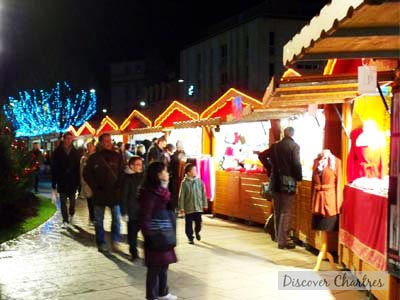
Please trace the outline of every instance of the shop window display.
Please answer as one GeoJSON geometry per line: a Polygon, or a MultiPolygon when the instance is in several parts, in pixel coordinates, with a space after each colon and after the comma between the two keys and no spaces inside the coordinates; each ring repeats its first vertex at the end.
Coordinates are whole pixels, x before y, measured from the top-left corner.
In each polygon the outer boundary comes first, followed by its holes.
{"type": "Polygon", "coordinates": [[[219,169],[230,171],[236,170],[259,173],[263,173],[263,167],[258,158],[257,154],[269,146],[269,137],[270,121],[264,122],[254,122],[225,125],[221,125],[219,132],[214,131],[217,140],[216,151],[216,160],[218,163],[219,169]]]}
{"type": "Polygon", "coordinates": [[[384,132],[379,130],[375,121],[373,120],[365,120],[363,126],[364,127],[354,129],[351,133],[351,146],[347,163],[347,179],[353,186],[374,191],[381,194],[387,194],[388,184],[386,155],[385,156],[387,146],[384,132]]]}
{"type": "Polygon", "coordinates": [[[176,129],[171,131],[168,139],[168,143],[175,145],[177,141],[184,141],[184,150],[187,155],[201,155],[202,145],[202,130],[201,126],[196,128],[192,128],[176,129]]]}
{"type": "MultiPolygon", "coordinates": [[[[352,116],[352,130],[350,134],[350,144],[349,155],[347,161],[347,182],[353,186],[371,193],[387,196],[389,183],[388,178],[390,134],[390,116],[379,96],[361,96],[355,101],[352,116]]],[[[390,105],[391,99],[386,96],[385,101],[390,105]]]]}

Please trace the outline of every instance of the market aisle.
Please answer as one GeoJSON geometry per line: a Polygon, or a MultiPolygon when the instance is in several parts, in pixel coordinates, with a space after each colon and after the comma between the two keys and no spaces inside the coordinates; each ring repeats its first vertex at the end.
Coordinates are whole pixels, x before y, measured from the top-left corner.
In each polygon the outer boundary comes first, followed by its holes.
{"type": "MultiPolygon", "coordinates": [[[[43,226],[13,241],[0,245],[0,299],[62,299],[66,300],[87,299],[105,300],[112,299],[144,299],[145,268],[142,260],[135,263],[130,262],[124,254],[113,254],[105,256],[98,252],[94,242],[94,230],[87,225],[87,215],[85,203],[78,202],[77,227],[73,230],[61,230],[59,213],[43,226]]],[[[328,291],[281,291],[277,289],[277,271],[291,269],[309,269],[313,267],[316,257],[298,246],[296,250],[279,250],[260,228],[246,226],[206,216],[204,218],[203,240],[193,245],[187,244],[183,234],[184,228],[182,218],[178,222],[179,237],[177,251],[179,263],[172,265],[169,274],[170,290],[182,299],[200,300],[245,299],[251,300],[262,299],[317,299],[321,300],[330,299],[348,300],[353,299],[366,299],[365,293],[357,292],[344,292],[332,293],[328,291]]],[[[129,249],[124,244],[124,249],[127,254],[129,249]]],[[[323,268],[327,268],[328,264],[324,261],[323,268]]],[[[125,223],[123,232],[125,237],[125,223]]],[[[109,219],[106,228],[109,228],[109,219]]]]}

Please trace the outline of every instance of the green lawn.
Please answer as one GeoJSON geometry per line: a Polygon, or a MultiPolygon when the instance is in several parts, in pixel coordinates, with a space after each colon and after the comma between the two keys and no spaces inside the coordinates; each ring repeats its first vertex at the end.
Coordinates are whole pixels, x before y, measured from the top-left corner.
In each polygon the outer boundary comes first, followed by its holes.
{"type": "Polygon", "coordinates": [[[51,199],[40,196],[36,196],[39,198],[40,204],[38,210],[38,215],[34,217],[29,218],[20,223],[15,225],[9,229],[5,229],[0,231],[0,243],[10,240],[37,227],[47,221],[56,211],[56,207],[52,204],[51,199]]]}

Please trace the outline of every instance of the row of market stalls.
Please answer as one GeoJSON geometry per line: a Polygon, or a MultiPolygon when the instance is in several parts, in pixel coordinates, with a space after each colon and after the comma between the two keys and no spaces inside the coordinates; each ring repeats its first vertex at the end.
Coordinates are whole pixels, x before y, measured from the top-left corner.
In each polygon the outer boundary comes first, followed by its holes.
{"type": "Polygon", "coordinates": [[[272,203],[260,196],[260,185],[269,179],[257,158],[257,154],[282,137],[282,130],[289,125],[295,128],[295,141],[300,145],[303,180],[298,186],[292,220],[293,235],[305,243],[319,249],[325,246],[327,251],[338,251],[339,261],[349,269],[367,271],[376,270],[388,272],[389,289],[371,291],[379,299],[395,300],[400,294],[398,278],[400,267],[400,191],[399,172],[400,142],[399,137],[400,119],[399,78],[393,70],[399,67],[400,42],[398,29],[400,3],[395,1],[335,0],[323,8],[319,16],[315,17],[284,48],[284,64],[290,67],[298,60],[327,59],[324,75],[305,76],[290,68],[281,78],[271,81],[263,96],[252,96],[232,88],[200,113],[177,101],[173,101],[153,122],[142,112],[135,110],[119,125],[107,115],[97,127],[87,122],[77,129],[70,128],[82,145],[87,140],[106,132],[113,135],[114,140],[134,144],[166,134],[169,143],[183,141],[185,150],[189,157],[200,161],[207,160],[209,164],[199,164],[210,172],[203,172],[213,178],[202,178],[210,183],[208,195],[213,202],[213,213],[242,219],[263,224],[272,211],[272,203]],[[340,195],[338,203],[341,207],[339,232],[330,232],[327,237],[311,228],[313,183],[311,179],[314,161],[323,149],[329,149],[333,155],[341,160],[340,195]]]}
{"type": "MultiPolygon", "coordinates": [[[[317,16],[286,44],[283,50],[283,63],[290,68],[300,61],[328,59],[323,76],[295,76],[295,72],[288,72],[293,75],[271,83],[263,98],[264,108],[281,108],[292,109],[302,107],[314,116],[320,130],[310,131],[311,137],[302,136],[294,139],[304,148],[312,147],[316,143],[320,143],[316,149],[328,149],[343,162],[340,181],[342,192],[338,200],[341,210],[338,234],[334,232],[328,234],[328,251],[338,251],[340,263],[350,270],[365,271],[384,271],[388,284],[385,290],[371,289],[372,294],[379,299],[400,299],[400,191],[399,172],[400,142],[399,138],[400,118],[400,96],[399,92],[400,76],[400,31],[400,1],[336,0],[325,6],[317,16]]],[[[296,195],[293,229],[298,238],[321,250],[321,232],[311,230],[312,194],[314,186],[305,177],[296,195]]],[[[307,172],[308,153],[302,153],[303,166],[307,172]]],[[[299,126],[307,126],[304,122],[299,126]]]]}

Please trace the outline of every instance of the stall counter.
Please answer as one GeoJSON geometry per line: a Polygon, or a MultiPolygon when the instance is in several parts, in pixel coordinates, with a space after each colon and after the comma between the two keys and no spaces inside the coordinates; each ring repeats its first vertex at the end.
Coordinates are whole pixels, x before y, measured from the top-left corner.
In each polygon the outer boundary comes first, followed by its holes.
{"type": "MultiPolygon", "coordinates": [[[[363,271],[386,271],[386,267],[387,209],[387,197],[381,195],[373,194],[351,186],[346,186],[344,190],[344,199],[340,224],[339,235],[339,262],[343,264],[348,268],[352,270],[363,271]]],[[[380,300],[394,300],[396,296],[397,284],[393,277],[388,275],[389,290],[371,290],[375,297],[380,300]]]]}
{"type": "MultiPolygon", "coordinates": [[[[261,224],[265,223],[267,217],[271,214],[273,209],[272,202],[261,197],[260,192],[260,187],[262,182],[268,181],[267,174],[249,173],[234,171],[216,170],[216,190],[213,211],[214,215],[222,215],[245,220],[261,224]]],[[[319,249],[321,244],[321,236],[315,231],[311,230],[311,221],[312,217],[311,210],[311,181],[304,180],[298,183],[298,189],[295,198],[292,220],[293,235],[301,241],[315,248],[319,249]]],[[[328,233],[328,251],[337,252],[337,233],[328,233]]]]}
{"type": "Polygon", "coordinates": [[[267,181],[267,174],[248,173],[233,171],[216,170],[216,190],[213,211],[214,215],[223,215],[237,218],[257,223],[264,224],[266,219],[272,212],[272,202],[261,197],[260,192],[261,183],[267,181]]]}

